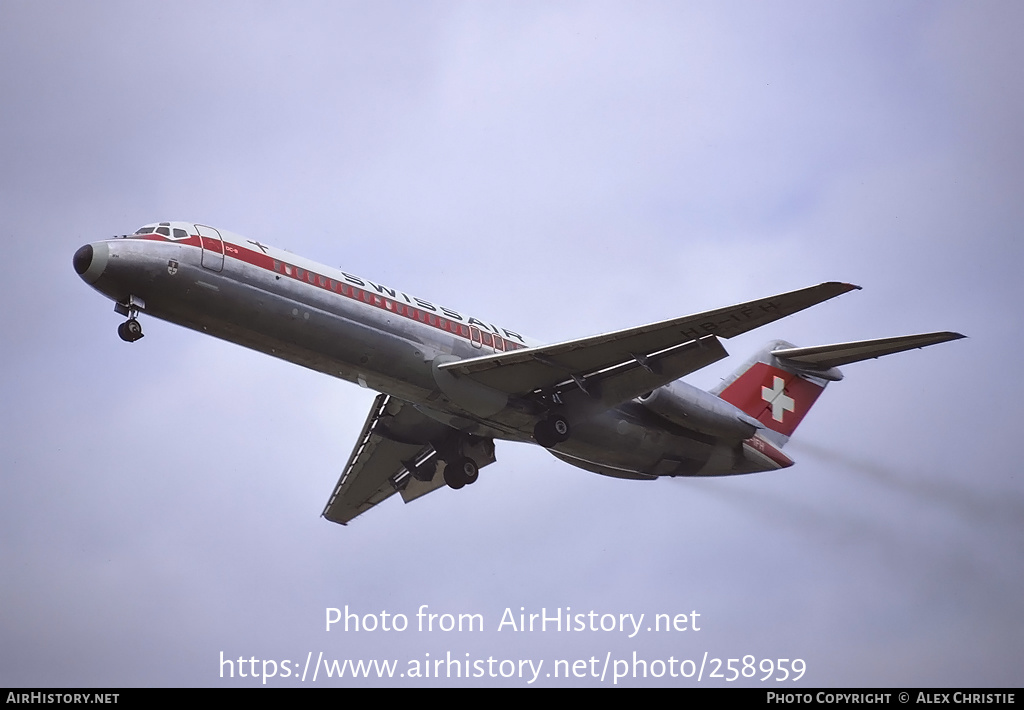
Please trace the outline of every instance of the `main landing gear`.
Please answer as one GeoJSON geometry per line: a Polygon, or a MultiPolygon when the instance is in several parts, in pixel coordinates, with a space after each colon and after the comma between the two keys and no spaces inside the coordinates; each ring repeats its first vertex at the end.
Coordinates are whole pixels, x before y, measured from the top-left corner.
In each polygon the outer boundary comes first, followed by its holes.
{"type": "Polygon", "coordinates": [[[567,440],[570,435],[570,426],[568,420],[561,415],[553,414],[544,419],[538,421],[534,428],[533,436],[536,442],[544,448],[550,448],[567,440]]]}
{"type": "Polygon", "coordinates": [[[460,489],[466,485],[476,482],[479,476],[479,468],[477,464],[472,458],[462,456],[450,461],[446,461],[445,469],[443,474],[445,482],[451,489],[460,489]]]}
{"type": "Polygon", "coordinates": [[[120,338],[126,342],[134,342],[140,339],[144,336],[141,325],[137,319],[139,311],[145,308],[145,304],[143,300],[136,296],[130,295],[125,302],[116,302],[114,308],[115,312],[128,317],[128,320],[118,326],[118,334],[120,338]]]}
{"type": "Polygon", "coordinates": [[[466,434],[457,434],[436,444],[435,448],[444,463],[443,480],[451,489],[460,489],[477,481],[480,467],[495,462],[493,438],[466,434]]]}

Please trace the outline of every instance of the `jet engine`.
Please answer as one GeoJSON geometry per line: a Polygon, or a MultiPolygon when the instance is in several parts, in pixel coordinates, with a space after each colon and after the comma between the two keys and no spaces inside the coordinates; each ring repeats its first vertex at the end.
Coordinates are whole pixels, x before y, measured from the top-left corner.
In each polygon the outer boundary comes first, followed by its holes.
{"type": "Polygon", "coordinates": [[[763,425],[736,407],[714,395],[680,381],[676,381],[641,396],[636,400],[652,412],[674,424],[709,435],[742,441],[751,437],[763,425]]]}

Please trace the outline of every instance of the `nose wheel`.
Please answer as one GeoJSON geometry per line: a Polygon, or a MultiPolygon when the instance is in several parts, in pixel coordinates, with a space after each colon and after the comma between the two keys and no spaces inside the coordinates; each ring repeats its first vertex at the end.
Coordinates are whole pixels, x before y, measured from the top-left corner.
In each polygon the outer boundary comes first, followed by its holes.
{"type": "Polygon", "coordinates": [[[121,324],[118,328],[118,334],[121,339],[127,342],[135,342],[143,337],[142,327],[137,318],[140,311],[145,309],[145,303],[143,299],[134,295],[129,295],[125,301],[116,302],[114,306],[114,311],[120,315],[127,316],[128,320],[121,324]]]}
{"type": "Polygon", "coordinates": [[[141,325],[135,318],[130,318],[118,326],[117,332],[120,338],[126,342],[134,342],[140,339],[144,336],[141,325]]]}

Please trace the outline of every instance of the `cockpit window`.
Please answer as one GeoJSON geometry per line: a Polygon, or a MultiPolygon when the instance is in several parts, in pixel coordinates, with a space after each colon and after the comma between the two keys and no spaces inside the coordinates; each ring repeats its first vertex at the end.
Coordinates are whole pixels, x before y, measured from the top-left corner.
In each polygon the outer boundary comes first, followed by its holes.
{"type": "Polygon", "coordinates": [[[161,226],[156,229],[156,233],[160,234],[164,236],[169,237],[170,235],[170,231],[169,227],[161,226]]]}
{"type": "Polygon", "coordinates": [[[178,228],[173,228],[173,234],[175,239],[187,239],[188,235],[186,231],[178,228]]]}
{"type": "Polygon", "coordinates": [[[135,232],[136,235],[140,235],[153,233],[156,227],[148,226],[141,228],[135,232]]]}

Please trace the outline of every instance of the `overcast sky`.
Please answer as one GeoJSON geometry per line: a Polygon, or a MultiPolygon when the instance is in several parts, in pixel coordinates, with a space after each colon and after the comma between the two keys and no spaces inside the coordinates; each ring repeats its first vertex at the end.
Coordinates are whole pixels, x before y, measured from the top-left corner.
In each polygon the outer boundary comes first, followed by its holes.
{"type": "MultiPolygon", "coordinates": [[[[740,679],[767,689],[813,686],[1019,686],[1024,679],[1024,484],[1016,443],[1021,428],[1024,183],[1024,10],[1015,2],[458,3],[0,2],[0,212],[2,223],[0,345],[0,686],[259,685],[259,680],[222,677],[220,658],[398,660],[400,674],[426,658],[545,661],[535,685],[611,685],[611,677],[551,678],[556,660],[605,660],[804,659],[801,683],[740,679]],[[573,469],[537,447],[498,442],[497,460],[470,489],[444,490],[408,505],[391,499],[344,528],[319,518],[375,395],[367,390],[144,316],[145,339],[131,345],[118,340],[112,305],[75,275],[70,258],[80,245],[168,219],[195,220],[258,239],[545,340],[562,340],[717,307],[833,279],[861,284],[861,290],[725,343],[732,357],[688,378],[709,388],[770,338],[807,345],[935,330],[958,330],[970,339],[849,366],[844,381],[829,388],[786,449],[798,464],[783,472],[714,480],[619,481],[573,469]],[[699,613],[699,632],[499,632],[503,611],[568,608],[579,614],[699,613]],[[325,608],[346,606],[361,614],[406,614],[405,632],[324,631],[325,608]],[[415,613],[423,604],[433,613],[481,614],[484,631],[419,633],[415,613]]],[[[380,685],[526,685],[529,678],[413,679],[397,676],[380,685]]],[[[731,685],[704,677],[624,679],[636,685],[731,685]]],[[[267,681],[278,688],[313,684],[292,677],[267,681]]]]}

